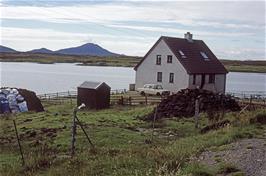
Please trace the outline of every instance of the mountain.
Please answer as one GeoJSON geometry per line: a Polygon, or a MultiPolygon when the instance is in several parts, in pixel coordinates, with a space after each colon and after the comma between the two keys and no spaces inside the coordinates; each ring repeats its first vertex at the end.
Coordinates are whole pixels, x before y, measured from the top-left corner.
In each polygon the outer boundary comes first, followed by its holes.
{"type": "Polygon", "coordinates": [[[34,53],[40,53],[51,54],[55,52],[53,51],[45,48],[41,48],[39,49],[35,49],[27,52],[34,53]]]}
{"type": "Polygon", "coordinates": [[[90,43],[89,43],[76,47],[68,48],[55,51],[55,53],[63,54],[74,55],[83,55],[100,56],[117,56],[120,54],[113,53],[103,48],[96,44],[90,43]]]}
{"type": "MultiPolygon", "coordinates": [[[[55,51],[50,50],[45,48],[35,49],[26,52],[31,53],[35,53],[52,54],[56,54],[75,55],[81,55],[100,56],[119,56],[119,54],[113,53],[107,50],[96,44],[90,43],[88,43],[80,46],[68,48],[62,49],[55,51]]],[[[3,46],[0,45],[0,52],[19,52],[17,51],[7,47],[3,46]]]]}
{"type": "Polygon", "coordinates": [[[17,52],[17,51],[11,48],[10,48],[0,45],[0,52],[17,52]]]}

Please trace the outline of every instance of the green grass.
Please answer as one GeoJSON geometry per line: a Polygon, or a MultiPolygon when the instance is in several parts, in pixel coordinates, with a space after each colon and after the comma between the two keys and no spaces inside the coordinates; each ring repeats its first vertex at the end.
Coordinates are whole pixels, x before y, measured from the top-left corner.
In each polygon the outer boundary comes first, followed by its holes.
{"type": "MultiPolygon", "coordinates": [[[[136,66],[141,59],[141,57],[126,56],[112,57],[105,57],[85,56],[65,55],[47,54],[25,53],[1,53],[0,58],[0,62],[32,62],[45,64],[62,63],[77,63],[82,66],[105,66],[128,67],[132,67],[136,66]]],[[[266,73],[266,61],[260,60],[256,61],[251,61],[229,60],[220,60],[224,65],[230,72],[247,72],[266,73]]]]}
{"type": "Polygon", "coordinates": [[[231,72],[249,72],[262,73],[266,73],[266,61],[262,60],[247,61],[231,60],[221,60],[221,61],[227,69],[231,72]]]}
{"type": "Polygon", "coordinates": [[[266,73],[266,69],[264,65],[260,66],[251,65],[253,66],[245,65],[241,65],[237,66],[233,65],[225,65],[225,66],[227,69],[228,70],[231,72],[247,72],[262,73],[266,73]]]}
{"type": "MultiPolygon", "coordinates": [[[[55,105],[50,105],[47,103],[45,112],[39,113],[24,113],[8,118],[0,118],[0,174],[5,175],[111,175],[166,175],[209,174],[213,174],[212,169],[206,170],[202,169],[201,164],[195,165],[187,163],[190,157],[210,148],[217,148],[241,138],[254,137],[262,134],[266,127],[255,124],[250,125],[247,119],[253,117],[262,111],[252,112],[248,112],[240,117],[242,122],[226,128],[201,135],[198,129],[194,129],[194,123],[192,118],[184,119],[164,119],[156,122],[155,126],[154,135],[151,142],[152,128],[152,123],[140,120],[140,117],[147,114],[153,110],[153,106],[138,106],[134,107],[122,106],[115,106],[109,109],[97,111],[96,110],[84,111],[79,112],[78,116],[85,128],[95,146],[93,150],[79,127],[77,131],[76,147],[76,155],[72,159],[69,155],[70,151],[72,116],[73,107],[69,104],[55,105]],[[16,119],[17,124],[26,161],[26,167],[20,166],[20,157],[12,122],[12,118],[16,119]],[[42,132],[42,128],[56,129],[55,136],[42,132]],[[35,135],[29,136],[35,131],[35,135]]],[[[200,123],[204,127],[208,122],[203,113],[200,123]]],[[[235,119],[235,114],[229,113],[225,116],[233,122],[235,119]]]]}
{"type": "Polygon", "coordinates": [[[1,53],[0,58],[0,62],[32,62],[44,64],[63,63],[80,63],[77,65],[86,66],[114,66],[131,67],[135,65],[140,61],[139,57],[124,56],[112,57],[107,57],[87,56],[65,55],[47,54],[25,53],[1,53]]]}

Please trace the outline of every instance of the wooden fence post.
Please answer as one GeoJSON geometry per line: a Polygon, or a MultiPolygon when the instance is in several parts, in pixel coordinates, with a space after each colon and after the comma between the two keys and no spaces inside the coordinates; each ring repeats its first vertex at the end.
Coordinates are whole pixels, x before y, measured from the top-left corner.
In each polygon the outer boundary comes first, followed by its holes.
{"type": "Polygon", "coordinates": [[[124,105],[124,99],[122,95],[121,98],[121,105],[124,105]]]}
{"type": "Polygon", "coordinates": [[[82,125],[77,116],[75,116],[76,119],[78,123],[85,135],[87,139],[92,147],[93,149],[94,147],[94,146],[88,135],[82,125]]]}
{"type": "Polygon", "coordinates": [[[195,102],[195,116],[194,114],[195,122],[195,128],[199,128],[199,99],[197,98],[195,102]]]}
{"type": "Polygon", "coordinates": [[[133,98],[129,97],[129,104],[131,107],[132,103],[132,99],[133,98]]]}
{"type": "Polygon", "coordinates": [[[22,148],[20,143],[20,139],[19,138],[17,129],[15,120],[13,120],[13,123],[15,128],[16,136],[19,147],[20,152],[22,161],[22,164],[24,167],[25,163],[24,156],[23,155],[22,148]]]}
{"type": "Polygon", "coordinates": [[[222,114],[221,119],[223,119],[225,114],[224,101],[224,95],[222,93],[221,97],[222,95],[221,99],[222,103],[221,101],[222,107],[222,114]]]}
{"type": "Polygon", "coordinates": [[[147,105],[148,104],[147,95],[146,93],[145,95],[145,104],[147,105]]]}
{"type": "Polygon", "coordinates": [[[72,134],[71,147],[71,156],[73,157],[75,153],[75,142],[76,138],[75,140],[76,132],[76,118],[77,108],[75,108],[73,114],[72,130],[72,134]]]}
{"type": "Polygon", "coordinates": [[[81,105],[79,107],[75,107],[75,108],[73,112],[73,117],[72,132],[71,150],[71,156],[73,157],[75,153],[75,145],[76,137],[76,133],[77,123],[80,126],[86,137],[89,142],[94,149],[94,146],[85,130],[82,125],[77,116],[77,114],[78,110],[86,106],[83,104],[81,105]]]}
{"type": "Polygon", "coordinates": [[[157,107],[155,107],[155,113],[154,114],[152,128],[153,128],[152,131],[151,142],[153,139],[154,133],[155,123],[157,116],[157,107]]]}

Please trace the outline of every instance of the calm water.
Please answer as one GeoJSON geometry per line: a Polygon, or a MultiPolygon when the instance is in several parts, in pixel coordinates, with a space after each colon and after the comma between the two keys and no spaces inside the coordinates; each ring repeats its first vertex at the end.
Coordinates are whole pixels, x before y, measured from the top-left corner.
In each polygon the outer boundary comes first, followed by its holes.
{"type": "MultiPolygon", "coordinates": [[[[71,90],[75,90],[78,85],[85,81],[103,81],[110,85],[112,89],[128,89],[128,85],[135,82],[135,72],[133,68],[115,67],[108,67],[86,66],[78,66],[74,64],[65,63],[51,64],[22,63],[0,63],[0,70],[1,68],[0,76],[1,86],[18,87],[29,89],[34,91],[39,94],[44,93],[50,93],[66,91],[71,90]]],[[[244,73],[234,72],[227,75],[227,81],[226,92],[252,91],[266,91],[266,74],[250,73],[244,73]]]]}

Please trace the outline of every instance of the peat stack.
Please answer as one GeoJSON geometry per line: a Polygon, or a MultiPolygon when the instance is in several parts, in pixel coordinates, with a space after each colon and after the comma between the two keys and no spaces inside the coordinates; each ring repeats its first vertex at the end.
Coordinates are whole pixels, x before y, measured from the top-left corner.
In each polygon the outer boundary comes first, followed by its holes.
{"type": "Polygon", "coordinates": [[[27,103],[28,109],[29,111],[33,111],[40,112],[44,111],[44,109],[39,98],[36,96],[35,92],[24,89],[18,89],[19,94],[22,95],[27,103]]]}
{"type": "MultiPolygon", "coordinates": [[[[199,98],[200,106],[200,112],[209,111],[209,110],[214,111],[219,111],[223,110],[228,111],[239,111],[240,107],[236,101],[231,96],[222,94],[214,93],[210,91],[199,89],[183,89],[177,93],[167,97],[167,98],[162,100],[160,104],[157,107],[157,114],[156,118],[158,119],[162,118],[177,117],[191,117],[194,115],[195,109],[195,100],[199,98]]],[[[150,120],[152,120],[155,112],[152,113],[145,117],[145,119],[150,120]]]]}

